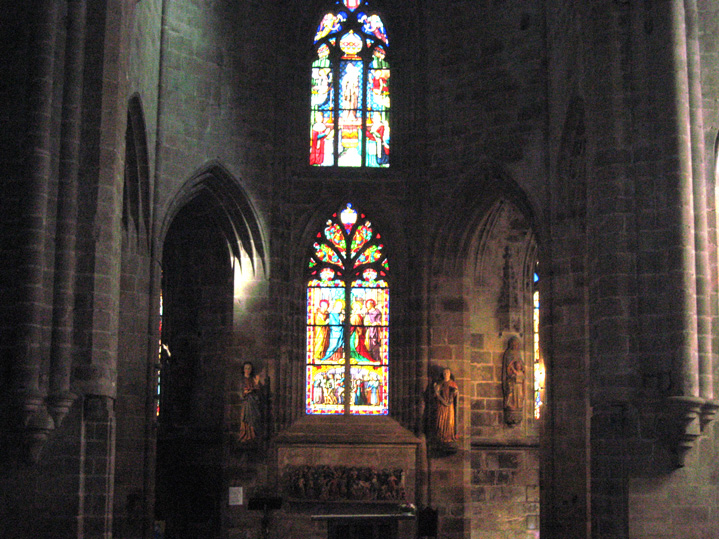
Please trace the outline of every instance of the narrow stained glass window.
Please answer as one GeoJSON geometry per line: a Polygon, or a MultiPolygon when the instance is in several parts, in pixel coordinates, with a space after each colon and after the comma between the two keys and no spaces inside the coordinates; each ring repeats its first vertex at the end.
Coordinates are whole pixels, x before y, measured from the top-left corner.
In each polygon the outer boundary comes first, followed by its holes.
{"type": "Polygon", "coordinates": [[[388,413],[389,288],[386,280],[389,268],[381,238],[365,215],[357,212],[351,204],[347,204],[342,211],[335,214],[327,222],[323,230],[317,234],[308,265],[307,301],[306,380],[306,414],[373,414],[384,415],[388,413]]]}
{"type": "Polygon", "coordinates": [[[338,0],[336,10],[325,14],[318,27],[314,41],[314,59],[312,66],[310,152],[310,164],[314,166],[389,167],[390,143],[389,113],[390,109],[389,82],[388,39],[384,24],[379,15],[369,12],[366,0],[338,0]]]}
{"type": "Polygon", "coordinates": [[[159,321],[158,333],[159,337],[159,343],[158,358],[155,367],[156,388],[155,401],[155,413],[156,417],[159,417],[160,411],[162,392],[162,376],[161,378],[163,359],[163,353],[169,356],[169,350],[166,345],[162,343],[162,338],[163,302],[163,296],[160,292],[159,321]]]}
{"type": "Polygon", "coordinates": [[[539,284],[539,275],[535,271],[534,276],[533,301],[533,348],[534,370],[534,415],[535,419],[541,419],[541,410],[544,403],[545,369],[543,359],[541,353],[539,338],[540,318],[540,298],[538,286],[539,284]]]}

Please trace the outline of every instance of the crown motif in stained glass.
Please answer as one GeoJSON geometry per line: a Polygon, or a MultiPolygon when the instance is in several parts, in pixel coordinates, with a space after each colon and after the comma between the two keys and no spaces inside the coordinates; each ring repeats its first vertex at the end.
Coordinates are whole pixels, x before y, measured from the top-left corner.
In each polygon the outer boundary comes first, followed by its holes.
{"type": "Polygon", "coordinates": [[[340,49],[348,55],[354,56],[362,50],[362,39],[356,34],[351,30],[340,39],[340,49]]]}

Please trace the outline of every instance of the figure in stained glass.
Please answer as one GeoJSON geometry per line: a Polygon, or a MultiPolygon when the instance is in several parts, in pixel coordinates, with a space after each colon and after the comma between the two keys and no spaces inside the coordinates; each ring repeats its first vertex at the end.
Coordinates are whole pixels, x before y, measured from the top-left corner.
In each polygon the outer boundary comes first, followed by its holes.
{"type": "Polygon", "coordinates": [[[344,320],[344,302],[341,300],[336,300],[329,314],[329,339],[326,352],[320,361],[341,361],[342,357],[344,342],[344,329],[342,324],[344,320]]]}
{"type": "Polygon", "coordinates": [[[314,350],[313,359],[323,359],[328,350],[330,338],[329,337],[330,332],[329,319],[329,302],[324,299],[319,301],[319,309],[315,316],[315,320],[314,321],[316,326],[314,337],[314,350]]]}
{"type": "Polygon", "coordinates": [[[367,166],[375,167],[387,165],[389,162],[389,126],[387,122],[383,120],[380,113],[376,112],[372,114],[372,121],[368,129],[368,139],[371,147],[367,153],[367,166]]]}
{"type": "Polygon", "coordinates": [[[365,325],[367,326],[366,335],[367,346],[369,354],[374,361],[380,361],[381,359],[380,349],[381,345],[380,335],[382,320],[382,312],[377,308],[376,303],[373,299],[368,299],[366,302],[366,306],[365,325]]]}
{"type": "Polygon", "coordinates": [[[321,165],[325,163],[326,154],[328,149],[331,149],[332,143],[332,129],[327,125],[323,112],[317,111],[315,114],[315,122],[312,127],[311,150],[310,164],[317,165],[321,165]]]}
{"type": "Polygon", "coordinates": [[[351,358],[356,361],[361,362],[374,361],[367,348],[366,331],[364,324],[364,306],[361,299],[355,299],[352,304],[350,325],[350,350],[351,358]]]}

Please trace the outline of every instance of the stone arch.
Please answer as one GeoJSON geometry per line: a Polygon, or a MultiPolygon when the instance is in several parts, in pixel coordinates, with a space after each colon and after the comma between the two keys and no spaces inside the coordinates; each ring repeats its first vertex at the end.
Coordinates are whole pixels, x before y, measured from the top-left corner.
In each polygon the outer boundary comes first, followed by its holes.
{"type": "Polygon", "coordinates": [[[217,225],[221,229],[228,246],[234,256],[240,258],[242,250],[247,253],[253,273],[266,277],[269,270],[267,258],[268,254],[265,236],[258,214],[249,196],[240,184],[224,166],[217,162],[210,162],[196,172],[182,186],[167,209],[159,237],[163,241],[175,217],[193,199],[214,209],[213,216],[217,225]]]}
{"type": "MultiPolygon", "coordinates": [[[[450,368],[456,379],[462,396],[459,416],[466,481],[459,483],[468,510],[467,533],[479,536],[498,529],[519,534],[531,534],[539,530],[540,424],[533,418],[533,275],[539,255],[540,228],[530,199],[510,176],[494,163],[487,162],[480,173],[460,181],[440,215],[443,221],[436,228],[430,280],[430,348],[428,371],[430,376],[440,368],[450,368]],[[513,340],[520,342],[518,354],[524,367],[524,379],[516,382],[521,391],[521,406],[510,408],[506,398],[504,357],[513,340]]],[[[443,499],[441,490],[430,487],[432,502],[440,507],[452,501],[443,499]]],[[[439,457],[431,465],[432,472],[442,470],[449,463],[439,457]]]]}
{"type": "Polygon", "coordinates": [[[134,94],[128,102],[127,121],[125,143],[125,162],[123,200],[123,214],[122,218],[123,228],[127,231],[132,227],[138,236],[149,237],[151,217],[149,165],[146,126],[141,99],[138,94],[134,94]]]}
{"type": "Polygon", "coordinates": [[[461,272],[471,250],[478,247],[476,234],[487,226],[492,207],[500,200],[504,200],[517,208],[528,222],[528,226],[534,230],[538,241],[541,233],[536,217],[537,213],[531,200],[511,177],[497,164],[487,160],[472,177],[461,179],[438,215],[439,221],[434,228],[436,232],[432,238],[434,264],[439,271],[461,272]]]}
{"type": "MultiPolygon", "coordinates": [[[[242,419],[240,382],[243,362],[251,359],[257,372],[269,371],[268,379],[274,378],[268,354],[269,344],[265,325],[268,269],[266,243],[258,214],[244,189],[220,163],[212,162],[202,168],[183,184],[168,207],[161,231],[162,298],[163,306],[161,339],[163,352],[160,376],[161,388],[157,453],[157,517],[167,522],[168,532],[180,536],[193,530],[203,536],[214,536],[219,533],[222,492],[221,485],[223,454],[229,446],[241,452],[246,448],[239,444],[242,419]]],[[[251,444],[257,450],[266,442],[270,423],[268,415],[264,414],[251,444]]]]}

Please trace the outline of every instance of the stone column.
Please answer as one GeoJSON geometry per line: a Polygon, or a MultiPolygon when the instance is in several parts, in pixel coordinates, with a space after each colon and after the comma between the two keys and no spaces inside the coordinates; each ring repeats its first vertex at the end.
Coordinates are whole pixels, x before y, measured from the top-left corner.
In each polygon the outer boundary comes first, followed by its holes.
{"type": "Polygon", "coordinates": [[[695,221],[691,122],[692,118],[689,99],[690,92],[687,61],[688,57],[684,0],[671,0],[671,25],[673,73],[677,162],[677,194],[679,198],[677,213],[679,227],[677,240],[678,244],[670,247],[674,252],[673,256],[678,264],[671,268],[669,275],[671,283],[680,297],[677,308],[681,310],[681,319],[676,321],[682,325],[674,329],[677,340],[673,366],[674,392],[677,397],[695,397],[699,395],[698,340],[697,321],[696,282],[694,275],[697,265],[695,254],[695,221]]]}
{"type": "Polygon", "coordinates": [[[54,292],[52,336],[50,356],[50,384],[48,402],[50,413],[58,427],[75,398],[70,392],[70,377],[72,361],[72,344],[76,257],[75,258],[77,207],[77,189],[81,127],[81,121],[86,13],[86,0],[76,0],[68,2],[65,80],[63,97],[58,196],[54,292]]]}
{"type": "Polygon", "coordinates": [[[41,346],[44,303],[44,279],[46,275],[45,244],[47,227],[49,188],[52,164],[52,116],[59,3],[54,0],[45,0],[35,3],[35,10],[31,9],[30,41],[28,62],[28,102],[26,151],[24,173],[25,191],[21,199],[21,221],[18,226],[18,253],[17,270],[18,274],[17,333],[13,369],[15,403],[21,411],[23,427],[27,427],[30,419],[40,408],[44,397],[39,384],[41,364],[41,346]]]}

